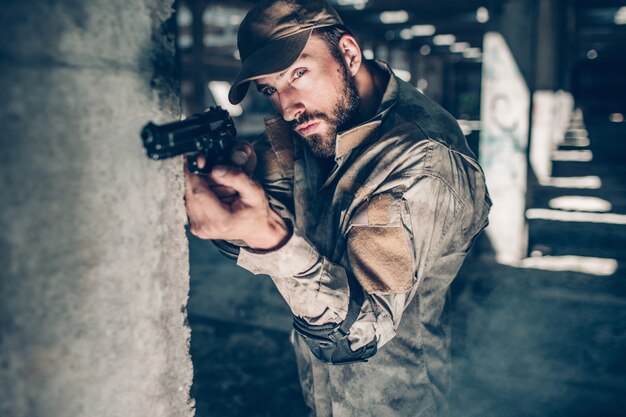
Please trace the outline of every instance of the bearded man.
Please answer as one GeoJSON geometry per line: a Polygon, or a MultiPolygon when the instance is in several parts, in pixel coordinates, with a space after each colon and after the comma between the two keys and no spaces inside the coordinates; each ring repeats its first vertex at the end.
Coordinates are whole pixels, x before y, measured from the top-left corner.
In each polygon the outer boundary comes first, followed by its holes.
{"type": "Polygon", "coordinates": [[[208,179],[186,172],[186,205],[192,233],[201,238],[238,241],[241,247],[236,263],[252,273],[269,275],[294,314],[293,342],[305,401],[315,416],[433,416],[446,414],[446,394],[450,384],[447,310],[449,287],[477,235],[486,225],[490,204],[483,173],[453,117],[409,84],[397,78],[384,62],[364,60],[359,44],[325,0],[268,0],[259,2],[244,18],[237,36],[242,65],[228,96],[232,103],[240,103],[252,82],[270,101],[280,116],[266,119],[265,133],[255,146],[239,145],[232,160],[245,168],[217,166],[208,179]],[[258,160],[253,175],[247,175],[258,160]]]}

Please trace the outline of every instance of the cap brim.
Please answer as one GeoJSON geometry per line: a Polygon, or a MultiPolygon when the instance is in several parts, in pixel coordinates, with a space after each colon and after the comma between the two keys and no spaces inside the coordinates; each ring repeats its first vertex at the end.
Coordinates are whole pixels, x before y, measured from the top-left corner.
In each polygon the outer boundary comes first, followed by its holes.
{"type": "Polygon", "coordinates": [[[286,69],[296,61],[302,52],[312,32],[312,29],[295,34],[288,37],[276,40],[253,53],[246,59],[232,84],[228,97],[231,104],[237,104],[241,102],[246,94],[251,80],[282,71],[286,69]]]}

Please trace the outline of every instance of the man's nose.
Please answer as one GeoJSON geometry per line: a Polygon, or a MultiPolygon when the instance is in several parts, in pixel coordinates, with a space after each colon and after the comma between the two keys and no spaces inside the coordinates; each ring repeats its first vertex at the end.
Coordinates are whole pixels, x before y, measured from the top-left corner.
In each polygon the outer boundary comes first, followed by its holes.
{"type": "Polygon", "coordinates": [[[296,91],[290,88],[280,94],[280,100],[281,112],[284,120],[289,122],[300,118],[305,111],[305,107],[296,91]]]}

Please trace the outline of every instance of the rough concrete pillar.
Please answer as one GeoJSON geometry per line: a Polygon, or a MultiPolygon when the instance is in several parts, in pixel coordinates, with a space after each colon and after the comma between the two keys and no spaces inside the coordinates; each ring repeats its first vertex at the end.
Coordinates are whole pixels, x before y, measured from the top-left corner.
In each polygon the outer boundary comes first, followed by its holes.
{"type": "Polygon", "coordinates": [[[189,397],[192,372],[188,349],[189,331],[185,324],[188,287],[188,261],[180,162],[153,163],[145,157],[137,132],[148,119],[165,120],[178,116],[179,106],[175,80],[173,42],[166,21],[171,13],[171,0],[132,0],[52,1],[4,0],[0,5],[0,171],[0,387],[0,415],[4,417],[191,416],[193,404],[189,397]]]}
{"type": "Polygon", "coordinates": [[[481,125],[479,155],[485,175],[493,205],[490,215],[490,224],[486,230],[494,250],[496,258],[499,262],[513,264],[525,257],[527,242],[527,229],[525,220],[527,172],[528,121],[530,103],[530,92],[515,59],[504,37],[496,32],[490,32],[485,35],[483,50],[483,61],[481,95],[481,125]]]}
{"type": "Polygon", "coordinates": [[[546,182],[552,173],[552,153],[563,140],[570,121],[573,109],[573,100],[572,95],[561,89],[566,86],[567,60],[571,43],[568,38],[567,24],[570,17],[564,11],[567,7],[567,2],[560,0],[539,0],[537,16],[537,31],[535,75],[535,90],[533,95],[532,104],[533,111],[530,150],[530,161],[534,172],[534,176],[539,184],[546,182]]]}
{"type": "Polygon", "coordinates": [[[525,215],[527,193],[528,153],[530,113],[530,97],[534,80],[534,44],[536,24],[536,2],[528,0],[507,0],[498,4],[493,25],[494,31],[486,34],[484,39],[481,102],[480,161],[485,173],[493,205],[490,215],[490,225],[486,230],[499,262],[514,264],[526,256],[528,239],[525,215]]]}

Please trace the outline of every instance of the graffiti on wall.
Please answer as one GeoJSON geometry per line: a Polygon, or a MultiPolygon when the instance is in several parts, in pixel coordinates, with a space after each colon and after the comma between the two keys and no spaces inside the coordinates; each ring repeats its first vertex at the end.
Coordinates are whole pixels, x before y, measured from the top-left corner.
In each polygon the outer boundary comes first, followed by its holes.
{"type": "Polygon", "coordinates": [[[527,85],[505,40],[499,33],[488,32],[484,39],[481,102],[481,114],[482,128],[480,138],[480,162],[484,170],[492,199],[494,204],[490,216],[490,225],[487,230],[498,261],[505,263],[515,263],[525,256],[527,241],[525,215],[525,203],[527,176],[527,154],[529,127],[530,95],[527,85]]]}

